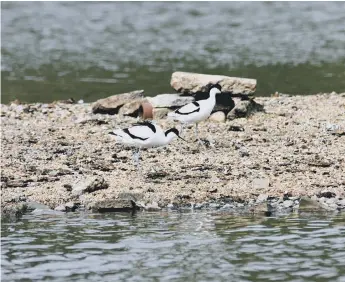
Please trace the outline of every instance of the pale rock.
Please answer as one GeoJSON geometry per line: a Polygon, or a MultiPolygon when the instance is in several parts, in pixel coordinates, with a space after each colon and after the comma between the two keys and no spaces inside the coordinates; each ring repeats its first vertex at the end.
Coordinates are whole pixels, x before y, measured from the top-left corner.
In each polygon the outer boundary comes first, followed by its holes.
{"type": "Polygon", "coordinates": [[[294,204],[295,203],[291,200],[287,200],[283,202],[283,206],[286,208],[292,207],[294,204]]]}
{"type": "Polygon", "coordinates": [[[152,97],[148,97],[147,99],[151,104],[154,108],[175,108],[183,106],[194,101],[194,98],[189,96],[182,96],[178,94],[162,94],[152,97]]]}
{"type": "Polygon", "coordinates": [[[176,91],[186,93],[205,92],[205,86],[210,83],[219,83],[222,87],[222,91],[231,92],[234,94],[242,94],[246,95],[253,94],[256,89],[256,80],[254,79],[232,77],[220,75],[213,75],[203,74],[184,72],[174,72],[172,75],[170,84],[176,91]]]}
{"type": "Polygon", "coordinates": [[[134,91],[127,93],[114,95],[97,101],[93,104],[92,111],[93,113],[108,114],[117,114],[122,106],[128,103],[132,103],[136,100],[141,100],[145,97],[143,95],[144,91],[145,90],[136,90],[138,91],[134,91]]]}
{"type": "Polygon", "coordinates": [[[210,115],[209,119],[210,121],[219,122],[224,122],[226,121],[226,117],[224,113],[225,112],[219,111],[217,112],[216,112],[210,115]]]}
{"type": "Polygon", "coordinates": [[[144,207],[146,211],[158,211],[162,209],[158,206],[157,202],[153,202],[148,204],[144,207]]]}
{"type": "Polygon", "coordinates": [[[263,202],[267,200],[268,196],[267,194],[260,194],[257,199],[256,201],[259,202],[257,203],[263,202]]]}
{"type": "Polygon", "coordinates": [[[134,117],[142,116],[143,113],[142,104],[148,101],[146,98],[141,98],[143,99],[137,99],[131,102],[127,103],[120,108],[118,114],[125,116],[129,116],[134,117]]]}
{"type": "Polygon", "coordinates": [[[269,178],[255,178],[252,183],[253,187],[253,189],[268,189],[269,187],[269,178]]]}
{"type": "Polygon", "coordinates": [[[343,200],[338,200],[337,205],[341,206],[345,206],[345,199],[341,199],[343,200]]]}
{"type": "Polygon", "coordinates": [[[299,211],[317,211],[321,209],[320,203],[315,200],[315,198],[313,199],[310,198],[305,196],[302,196],[299,203],[299,211]]]}
{"type": "Polygon", "coordinates": [[[165,108],[153,108],[153,118],[154,120],[159,119],[164,119],[168,116],[167,115],[170,111],[169,109],[165,108]]]}

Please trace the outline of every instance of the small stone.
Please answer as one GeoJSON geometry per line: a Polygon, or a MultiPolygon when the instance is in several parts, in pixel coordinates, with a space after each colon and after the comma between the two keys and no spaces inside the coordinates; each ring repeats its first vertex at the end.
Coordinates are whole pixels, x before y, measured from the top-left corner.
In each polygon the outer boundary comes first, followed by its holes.
{"type": "Polygon", "coordinates": [[[72,191],[72,185],[70,184],[64,184],[63,187],[66,188],[67,191],[72,191]]]}
{"type": "Polygon", "coordinates": [[[320,197],[331,198],[335,197],[337,195],[333,192],[327,191],[322,191],[318,196],[320,197]]]}
{"type": "Polygon", "coordinates": [[[345,206],[345,199],[341,199],[343,200],[338,200],[337,205],[341,206],[345,206]]]}
{"type": "Polygon", "coordinates": [[[65,208],[66,212],[73,212],[77,209],[79,205],[73,202],[68,202],[65,204],[65,208]]]}
{"type": "Polygon", "coordinates": [[[221,206],[217,203],[210,203],[209,206],[209,208],[213,209],[217,209],[221,206]]]}
{"type": "Polygon", "coordinates": [[[253,187],[253,189],[268,189],[269,187],[269,178],[255,178],[252,183],[253,187]]]}
{"type": "Polygon", "coordinates": [[[262,214],[266,216],[270,216],[272,212],[271,213],[271,209],[267,202],[262,202],[264,203],[261,203],[253,207],[253,212],[256,214],[262,214]]]}
{"type": "Polygon", "coordinates": [[[224,122],[226,121],[226,117],[224,113],[225,112],[219,111],[217,112],[216,112],[210,115],[209,119],[210,121],[219,122],[224,122]]]}
{"type": "Polygon", "coordinates": [[[127,103],[120,108],[118,114],[122,115],[123,116],[137,117],[141,117],[143,113],[142,104],[147,102],[147,99],[143,98],[141,99],[137,99],[128,103],[127,103]]]}
{"type": "Polygon", "coordinates": [[[324,197],[322,197],[318,199],[319,202],[323,204],[324,202],[325,204],[326,198],[324,197]]]}
{"type": "Polygon", "coordinates": [[[239,154],[241,157],[245,157],[249,156],[249,152],[248,151],[245,147],[241,147],[239,150],[239,154]]]}
{"type": "Polygon", "coordinates": [[[165,108],[153,108],[153,119],[165,119],[170,111],[169,109],[165,108]]]}
{"type": "Polygon", "coordinates": [[[46,205],[36,202],[32,201],[28,202],[27,203],[27,208],[29,211],[38,210],[38,209],[41,210],[50,210],[50,208],[46,205]]]}
{"type": "Polygon", "coordinates": [[[336,200],[336,198],[329,198],[327,199],[326,199],[325,203],[329,205],[335,204],[336,200]]]}
{"type": "Polygon", "coordinates": [[[294,204],[295,203],[291,200],[287,200],[283,202],[283,206],[286,208],[292,207],[294,204]]]}
{"type": "Polygon", "coordinates": [[[150,211],[158,211],[162,209],[158,206],[157,202],[153,202],[149,204],[148,204],[145,206],[145,210],[150,211]]]}
{"type": "Polygon", "coordinates": [[[223,210],[225,210],[232,209],[234,206],[232,204],[226,204],[220,208],[223,210]]]}
{"type": "Polygon", "coordinates": [[[244,130],[243,126],[233,125],[231,125],[228,130],[231,131],[236,131],[236,132],[240,131],[244,131],[244,130]]]}
{"type": "Polygon", "coordinates": [[[319,211],[321,208],[320,204],[315,200],[315,197],[312,199],[308,197],[304,196],[302,196],[300,200],[299,207],[299,211],[319,211]]]}
{"type": "Polygon", "coordinates": [[[57,206],[54,210],[56,211],[65,212],[66,212],[66,208],[64,204],[62,205],[57,206]]]}
{"type": "Polygon", "coordinates": [[[314,196],[311,196],[311,200],[316,201],[318,201],[318,197],[316,195],[312,195],[314,196]]]}
{"type": "Polygon", "coordinates": [[[119,199],[115,198],[113,199],[109,199],[99,200],[89,203],[86,204],[86,207],[94,212],[122,212],[131,211],[139,209],[138,205],[137,207],[135,203],[135,202],[129,199],[119,199]]]}
{"type": "Polygon", "coordinates": [[[194,209],[202,209],[204,207],[204,203],[197,203],[194,205],[194,209]]]}
{"type": "Polygon", "coordinates": [[[86,193],[90,193],[101,189],[107,189],[109,185],[108,184],[104,179],[103,177],[99,176],[97,177],[89,177],[79,182],[74,186],[72,190],[72,194],[76,196],[79,196],[86,193]]]}
{"type": "Polygon", "coordinates": [[[266,194],[260,194],[257,199],[256,202],[258,203],[266,201],[268,199],[268,195],[266,194]]]}
{"type": "Polygon", "coordinates": [[[252,99],[248,100],[242,100],[238,102],[232,110],[228,113],[227,118],[228,120],[232,120],[236,118],[241,118],[250,116],[252,113],[260,111],[263,111],[263,107],[262,105],[257,103],[252,99]]]}

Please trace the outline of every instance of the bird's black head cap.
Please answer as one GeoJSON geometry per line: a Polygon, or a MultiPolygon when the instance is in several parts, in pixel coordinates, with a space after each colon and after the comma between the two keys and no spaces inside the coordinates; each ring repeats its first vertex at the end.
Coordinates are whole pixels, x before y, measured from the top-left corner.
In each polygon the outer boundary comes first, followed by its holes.
{"type": "Polygon", "coordinates": [[[176,128],[172,128],[168,130],[165,132],[166,137],[170,132],[177,134],[175,135],[179,136],[179,132],[176,128]]]}

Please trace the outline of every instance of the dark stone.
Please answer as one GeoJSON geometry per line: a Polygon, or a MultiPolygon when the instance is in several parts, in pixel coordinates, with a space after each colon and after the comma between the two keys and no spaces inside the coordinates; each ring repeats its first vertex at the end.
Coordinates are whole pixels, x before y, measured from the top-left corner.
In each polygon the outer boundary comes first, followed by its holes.
{"type": "Polygon", "coordinates": [[[236,103],[234,108],[228,113],[227,118],[228,120],[232,120],[236,118],[240,118],[247,117],[256,112],[263,111],[264,111],[264,109],[263,105],[259,104],[254,101],[254,99],[251,99],[247,100],[241,100],[237,103],[236,103]]]}
{"type": "Polygon", "coordinates": [[[72,194],[79,196],[86,193],[90,193],[95,191],[103,189],[107,189],[109,185],[104,179],[103,177],[99,176],[97,177],[90,177],[78,183],[74,186],[72,190],[72,194]]]}
{"type": "Polygon", "coordinates": [[[156,172],[151,172],[146,175],[146,177],[152,179],[163,178],[167,176],[168,174],[168,173],[163,171],[160,171],[156,172]]]}
{"type": "Polygon", "coordinates": [[[92,210],[94,212],[101,212],[99,213],[108,212],[129,212],[137,210],[139,210],[139,209],[138,205],[137,207],[134,201],[129,199],[107,199],[105,200],[97,201],[88,206],[88,208],[92,210]]]}
{"type": "Polygon", "coordinates": [[[327,191],[325,191],[320,193],[317,195],[320,199],[321,197],[328,198],[333,198],[337,195],[333,192],[327,191]]]}
{"type": "Polygon", "coordinates": [[[240,131],[244,131],[244,128],[241,126],[231,125],[228,130],[230,131],[234,131],[239,132],[240,131]]]}

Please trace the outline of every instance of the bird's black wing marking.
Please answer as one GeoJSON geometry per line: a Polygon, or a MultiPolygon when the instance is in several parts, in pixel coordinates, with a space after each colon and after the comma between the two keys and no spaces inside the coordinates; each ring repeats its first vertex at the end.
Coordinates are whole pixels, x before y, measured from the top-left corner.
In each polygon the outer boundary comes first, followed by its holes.
{"type": "Polygon", "coordinates": [[[128,128],[126,128],[122,130],[127,134],[133,139],[138,139],[144,141],[150,138],[148,137],[149,138],[144,138],[134,135],[131,133],[130,133],[128,128]]]}
{"type": "Polygon", "coordinates": [[[180,109],[184,108],[183,107],[175,111],[175,113],[182,115],[188,115],[195,112],[199,112],[200,110],[200,106],[198,102],[195,101],[191,103],[196,106],[197,108],[198,106],[198,108],[192,111],[188,112],[180,112],[180,109]]]}
{"type": "Polygon", "coordinates": [[[138,122],[133,125],[136,126],[146,126],[150,128],[153,132],[154,133],[156,133],[156,127],[149,121],[141,121],[143,122],[138,122]]]}

